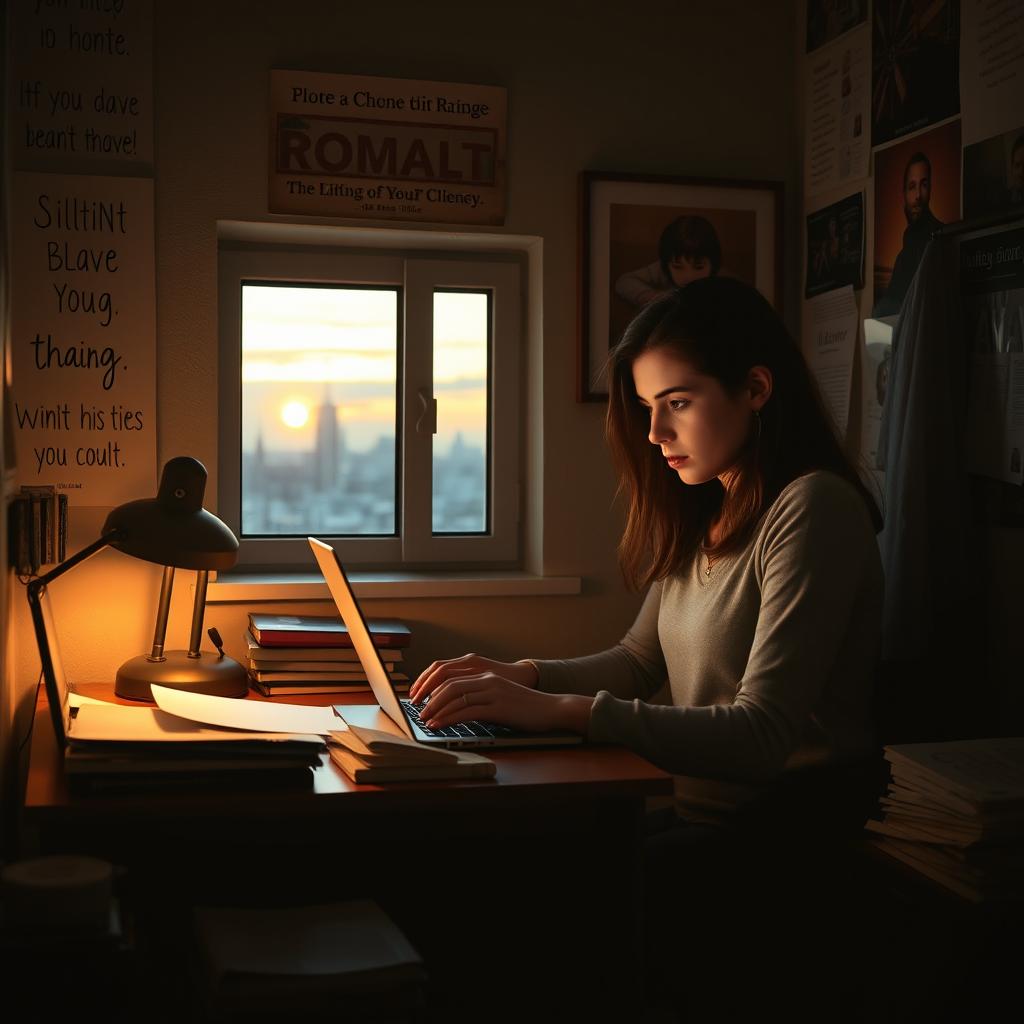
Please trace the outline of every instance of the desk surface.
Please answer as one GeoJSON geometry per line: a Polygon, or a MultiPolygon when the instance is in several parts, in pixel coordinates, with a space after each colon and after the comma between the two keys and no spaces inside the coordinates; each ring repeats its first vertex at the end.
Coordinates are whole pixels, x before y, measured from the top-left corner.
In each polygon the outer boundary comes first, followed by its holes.
{"type": "MultiPolygon", "coordinates": [[[[290,906],[366,897],[379,901],[430,965],[432,1020],[451,1020],[468,1005],[494,1007],[495,994],[518,1010],[507,1019],[526,1019],[559,991],[581,1016],[594,1019],[610,1005],[633,1006],[638,996],[640,840],[645,796],[671,793],[671,777],[625,749],[599,746],[493,750],[497,779],[374,786],[353,784],[325,755],[310,789],[248,787],[241,791],[211,789],[202,785],[172,792],[144,787],[125,793],[69,793],[46,702],[36,707],[22,826],[39,853],[75,853],[101,857],[124,867],[123,884],[159,971],[171,964],[167,1020],[187,1019],[173,999],[181,980],[181,951],[190,942],[189,906],[290,906]],[[467,928],[495,903],[501,905],[501,927],[487,929],[479,942],[467,941],[467,928]],[[436,893],[422,892],[411,878],[434,879],[436,893]],[[572,865],[572,870],[537,870],[537,864],[572,865]],[[438,914],[437,900],[448,903],[448,912],[438,914]],[[594,1011],[578,1010],[590,998],[594,1011]]],[[[347,694],[292,699],[313,704],[370,702],[369,695],[347,694]]],[[[112,685],[79,685],[84,695],[112,699],[112,685]]]]}
{"type": "MultiPolygon", "coordinates": [[[[431,804],[452,801],[468,804],[518,798],[556,800],[572,796],[601,796],[639,798],[672,792],[671,776],[624,748],[585,745],[580,747],[495,749],[484,751],[497,763],[496,779],[357,786],[324,754],[310,790],[263,791],[259,797],[264,806],[282,809],[302,805],[305,814],[314,806],[334,806],[337,798],[345,797],[345,807],[351,809],[372,794],[375,808],[390,800],[400,804],[420,799],[429,791],[431,804]]],[[[123,808],[127,804],[143,813],[154,806],[152,795],[144,792],[78,799],[69,793],[45,698],[41,697],[36,712],[25,798],[25,812],[30,818],[51,812],[64,813],[79,804],[114,803],[123,808]]],[[[372,703],[370,694],[348,693],[332,695],[303,695],[269,700],[318,705],[372,703]]],[[[207,804],[212,812],[223,806],[224,796],[197,791],[186,798],[193,812],[207,804]]],[[[78,684],[77,691],[86,696],[113,701],[112,684],[78,684]]],[[[268,700],[251,693],[250,699],[268,700]]]]}

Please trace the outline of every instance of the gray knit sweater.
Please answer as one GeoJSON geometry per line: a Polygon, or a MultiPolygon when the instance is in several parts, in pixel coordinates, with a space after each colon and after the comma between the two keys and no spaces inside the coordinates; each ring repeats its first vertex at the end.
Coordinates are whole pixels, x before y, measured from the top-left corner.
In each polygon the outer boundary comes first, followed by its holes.
{"type": "Polygon", "coordinates": [[[813,472],[790,483],[763,516],[750,542],[742,552],[716,560],[708,576],[702,555],[686,571],[652,585],[634,624],[619,644],[599,654],[568,660],[537,661],[540,689],[549,692],[596,694],[588,731],[589,740],[624,745],[678,776],[676,788],[679,813],[694,820],[719,820],[782,771],[806,760],[833,759],[865,753],[871,742],[869,706],[880,636],[883,578],[875,534],[863,500],[847,482],[828,472],[813,472]],[[667,681],[671,705],[648,703],[667,681]]]}

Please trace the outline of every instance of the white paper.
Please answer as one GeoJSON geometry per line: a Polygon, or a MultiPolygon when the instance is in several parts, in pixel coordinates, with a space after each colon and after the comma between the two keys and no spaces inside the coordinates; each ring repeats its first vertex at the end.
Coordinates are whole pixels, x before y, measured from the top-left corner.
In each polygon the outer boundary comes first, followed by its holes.
{"type": "MultiPolygon", "coordinates": [[[[117,742],[133,743],[146,742],[192,742],[266,740],[299,740],[316,743],[318,735],[288,733],[280,732],[229,730],[204,727],[197,722],[149,707],[132,707],[96,702],[81,707],[73,721],[69,738],[74,741],[117,742]]],[[[211,698],[219,701],[227,698],[211,698]]],[[[257,703],[247,701],[237,703],[257,703]]]]}
{"type": "Polygon", "coordinates": [[[870,146],[870,28],[866,25],[830,45],[814,52],[805,61],[804,181],[806,195],[811,196],[836,188],[846,181],[867,177],[870,146]]]}
{"type": "Polygon", "coordinates": [[[262,732],[314,734],[320,736],[346,729],[345,723],[335,713],[332,707],[296,705],[213,696],[153,685],[152,690],[154,700],[163,711],[191,721],[230,728],[262,732]]]}
{"type": "Polygon", "coordinates": [[[962,0],[961,14],[960,85],[962,120],[962,141],[965,146],[1017,128],[1024,123],[1024,9],[1019,0],[962,0]]]}
{"type": "Polygon", "coordinates": [[[27,485],[51,485],[67,493],[70,506],[111,506],[156,493],[156,343],[153,181],[141,178],[21,173],[14,175],[11,208],[12,251],[19,255],[10,265],[12,386],[10,396],[18,482],[27,485]]]}
{"type": "Polygon", "coordinates": [[[153,20],[152,0],[89,2],[18,0],[7,5],[10,11],[7,39],[11,78],[8,106],[11,128],[8,141],[11,163],[14,168],[57,171],[100,169],[100,173],[110,173],[110,167],[151,167],[153,162],[154,123],[153,20]]]}
{"type": "Polygon", "coordinates": [[[805,304],[805,354],[816,379],[824,401],[831,414],[840,439],[845,438],[848,422],[853,361],[858,333],[858,310],[852,287],[848,285],[809,300],[805,304]]]}
{"type": "Polygon", "coordinates": [[[106,701],[93,698],[70,691],[68,693],[68,705],[72,708],[80,708],[85,705],[90,704],[95,704],[109,706],[119,706],[110,701],[106,701]]]}
{"type": "Polygon", "coordinates": [[[877,466],[877,452],[884,398],[888,383],[891,360],[893,327],[898,318],[894,317],[863,320],[863,334],[861,388],[861,437],[860,452],[872,474],[879,478],[881,474],[877,466]]]}

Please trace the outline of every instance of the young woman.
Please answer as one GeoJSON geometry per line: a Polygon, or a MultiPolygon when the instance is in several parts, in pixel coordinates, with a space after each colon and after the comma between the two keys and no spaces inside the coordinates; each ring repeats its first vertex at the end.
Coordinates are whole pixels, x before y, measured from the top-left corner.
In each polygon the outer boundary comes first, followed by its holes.
{"type": "Polygon", "coordinates": [[[840,761],[869,752],[873,745],[869,714],[882,608],[882,574],[876,541],[878,511],[833,434],[802,356],[769,304],[756,290],[734,279],[712,277],[694,282],[642,310],[610,356],[607,435],[628,506],[619,556],[627,581],[648,591],[638,617],[620,644],[602,653],[566,661],[499,662],[475,655],[431,664],[410,689],[413,700],[429,699],[423,718],[435,727],[478,717],[530,730],[573,728],[593,741],[625,745],[677,776],[677,810],[686,821],[722,822],[776,777],[808,761],[840,761]],[[670,704],[650,703],[667,682],[670,704]]]}

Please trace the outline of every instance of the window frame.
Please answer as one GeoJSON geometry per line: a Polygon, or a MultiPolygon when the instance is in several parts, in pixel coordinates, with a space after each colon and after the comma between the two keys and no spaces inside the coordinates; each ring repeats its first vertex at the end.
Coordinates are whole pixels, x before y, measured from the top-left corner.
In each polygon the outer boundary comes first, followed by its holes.
{"type": "Polygon", "coordinates": [[[218,251],[219,409],[218,513],[240,540],[238,571],[299,571],[310,562],[305,537],[252,537],[241,533],[242,436],[241,323],[243,283],[371,285],[399,288],[396,455],[398,460],[396,537],[336,537],[323,530],[315,535],[333,544],[346,565],[386,569],[417,568],[506,568],[518,565],[521,557],[522,443],[522,265],[515,252],[476,253],[388,252],[320,247],[222,245],[218,251]],[[433,292],[466,289],[491,292],[488,425],[490,454],[487,476],[490,530],[485,534],[453,535],[432,533],[432,433],[417,431],[424,409],[419,390],[423,389],[427,404],[433,399],[433,292]]]}

